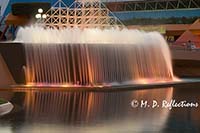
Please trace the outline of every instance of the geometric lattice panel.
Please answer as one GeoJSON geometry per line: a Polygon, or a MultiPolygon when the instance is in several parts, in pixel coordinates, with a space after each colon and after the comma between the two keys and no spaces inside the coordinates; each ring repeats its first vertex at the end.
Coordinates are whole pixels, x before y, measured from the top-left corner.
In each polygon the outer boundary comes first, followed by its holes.
{"type": "Polygon", "coordinates": [[[70,27],[89,28],[103,28],[120,27],[124,27],[120,20],[113,15],[104,4],[98,1],[76,1],[69,7],[61,0],[59,0],[52,6],[50,10],[45,13],[47,17],[43,20],[41,21],[44,26],[48,28],[55,28],[60,29],[70,27]]]}

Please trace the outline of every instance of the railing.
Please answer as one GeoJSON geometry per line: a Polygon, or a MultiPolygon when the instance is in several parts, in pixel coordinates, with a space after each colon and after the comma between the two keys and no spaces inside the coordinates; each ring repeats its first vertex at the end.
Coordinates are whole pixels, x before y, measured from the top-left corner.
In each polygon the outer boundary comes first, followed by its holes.
{"type": "Polygon", "coordinates": [[[150,10],[164,10],[175,9],[192,8],[200,8],[200,0],[153,0],[147,1],[149,0],[141,1],[128,1],[124,0],[118,1],[112,0],[108,0],[105,2],[108,8],[112,11],[133,11],[150,10]]]}
{"type": "MultiPolygon", "coordinates": [[[[175,18],[191,18],[200,17],[200,8],[196,8],[194,9],[188,9],[172,10],[158,10],[142,11],[126,11],[114,12],[114,15],[120,19],[121,20],[125,20],[138,19],[140,18],[145,19],[149,19],[172,18],[172,19],[175,18]]],[[[178,24],[178,21],[177,22],[178,24]]]]}
{"type": "Polygon", "coordinates": [[[171,49],[174,50],[178,50],[191,51],[200,51],[200,47],[198,47],[194,44],[198,44],[197,43],[199,44],[200,42],[191,42],[197,47],[193,47],[186,45],[189,43],[187,42],[183,42],[175,43],[176,42],[172,43],[169,44],[171,49]]]}

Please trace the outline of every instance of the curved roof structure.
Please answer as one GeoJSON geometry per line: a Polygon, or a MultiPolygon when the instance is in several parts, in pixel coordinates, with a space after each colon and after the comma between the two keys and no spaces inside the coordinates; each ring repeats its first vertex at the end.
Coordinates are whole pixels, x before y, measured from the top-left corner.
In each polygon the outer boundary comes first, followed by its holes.
{"type": "MultiPolygon", "coordinates": [[[[52,5],[57,1],[59,0],[0,0],[1,12],[1,16],[6,16],[11,10],[11,5],[14,3],[28,3],[31,2],[29,3],[34,2],[48,2],[52,4],[52,5]]],[[[71,5],[74,1],[75,0],[64,0],[67,5],[71,5]]]]}

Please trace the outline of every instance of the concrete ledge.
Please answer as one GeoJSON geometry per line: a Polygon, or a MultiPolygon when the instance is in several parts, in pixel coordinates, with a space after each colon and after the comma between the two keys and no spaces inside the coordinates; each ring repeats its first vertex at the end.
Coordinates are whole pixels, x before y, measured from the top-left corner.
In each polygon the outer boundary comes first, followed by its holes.
{"type": "Polygon", "coordinates": [[[171,49],[172,55],[173,60],[187,60],[200,61],[200,50],[190,50],[192,51],[188,50],[186,50],[182,49],[184,50],[179,50],[171,49]]]}
{"type": "Polygon", "coordinates": [[[109,92],[130,91],[139,90],[150,89],[154,89],[159,88],[159,89],[163,88],[164,89],[168,87],[176,87],[196,85],[199,86],[200,84],[200,79],[182,79],[179,81],[160,82],[155,83],[141,84],[135,84],[131,83],[127,84],[121,84],[109,86],[69,86],[66,87],[62,85],[23,85],[24,84],[18,85],[13,85],[9,86],[6,88],[1,88],[0,91],[15,91],[19,92],[30,91],[30,90],[35,91],[58,91],[83,92],[109,92]]]}
{"type": "Polygon", "coordinates": [[[1,52],[0,54],[0,84],[1,86],[11,84],[15,84],[15,82],[6,64],[4,60],[1,55],[1,52]]]}
{"type": "Polygon", "coordinates": [[[5,103],[0,105],[0,116],[2,116],[12,111],[12,110],[14,106],[9,102],[5,103]]]}

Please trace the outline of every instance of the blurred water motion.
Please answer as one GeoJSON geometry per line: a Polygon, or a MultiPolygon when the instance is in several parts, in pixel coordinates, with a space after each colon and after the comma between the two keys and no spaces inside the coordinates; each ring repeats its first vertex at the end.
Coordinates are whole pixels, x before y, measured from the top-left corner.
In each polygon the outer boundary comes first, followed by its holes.
{"type": "Polygon", "coordinates": [[[86,29],[82,30],[77,28],[71,28],[59,30],[53,29],[44,29],[40,27],[35,27],[28,27],[19,30],[16,40],[23,43],[25,47],[26,59],[26,66],[24,68],[27,84],[56,84],[79,85],[100,85],[116,83],[131,82],[155,81],[170,81],[174,79],[170,52],[167,44],[162,35],[156,32],[145,33],[141,31],[124,29],[86,29]]]}

